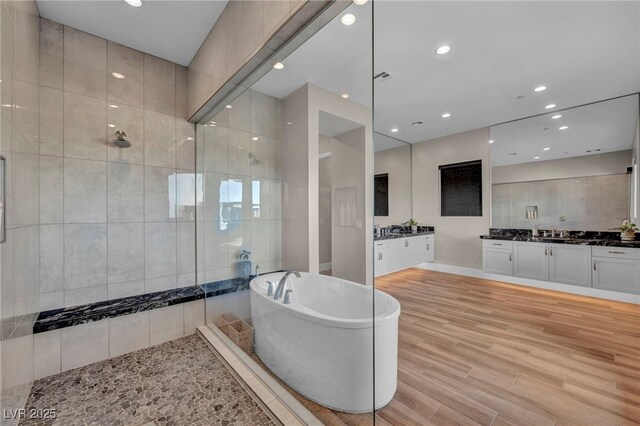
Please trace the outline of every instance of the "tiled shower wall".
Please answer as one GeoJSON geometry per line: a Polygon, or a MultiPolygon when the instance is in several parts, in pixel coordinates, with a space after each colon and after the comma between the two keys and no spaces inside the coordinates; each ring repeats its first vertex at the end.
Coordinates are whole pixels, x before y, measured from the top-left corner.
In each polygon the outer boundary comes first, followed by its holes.
{"type": "Polygon", "coordinates": [[[559,229],[604,231],[619,226],[623,220],[629,217],[629,176],[624,174],[617,175],[597,176],[516,183],[496,184],[492,185],[492,226],[499,228],[530,228],[534,226],[547,229],[554,227],[559,229]],[[538,206],[538,219],[526,219],[525,212],[526,206],[538,206]],[[565,217],[565,221],[560,220],[561,215],[565,217]]]}
{"type": "MultiPolygon", "coordinates": [[[[4,208],[6,215],[6,242],[0,245],[1,259],[0,297],[1,331],[1,405],[4,410],[23,408],[33,379],[33,322],[39,311],[39,247],[40,237],[38,192],[39,116],[39,78],[38,67],[39,57],[38,38],[39,18],[35,1],[8,2],[3,0],[0,4],[1,50],[0,84],[1,124],[0,152],[6,159],[6,195],[4,208]]],[[[0,424],[15,424],[18,420],[1,418],[0,424]]]]}
{"type": "Polygon", "coordinates": [[[251,251],[254,265],[259,265],[260,273],[281,269],[282,260],[281,235],[281,105],[280,100],[253,90],[247,90],[206,125],[198,125],[197,175],[198,179],[197,202],[198,280],[199,284],[238,276],[236,266],[240,250],[245,249],[251,251]]]}
{"type": "Polygon", "coordinates": [[[42,310],[88,303],[195,284],[195,213],[194,208],[195,128],[187,121],[186,68],[167,61],[42,18],[40,33],[40,186],[40,304],[42,310]],[[124,130],[133,146],[124,150],[111,143],[116,130],[124,130]],[[125,78],[116,78],[112,73],[120,73],[125,78]]]}

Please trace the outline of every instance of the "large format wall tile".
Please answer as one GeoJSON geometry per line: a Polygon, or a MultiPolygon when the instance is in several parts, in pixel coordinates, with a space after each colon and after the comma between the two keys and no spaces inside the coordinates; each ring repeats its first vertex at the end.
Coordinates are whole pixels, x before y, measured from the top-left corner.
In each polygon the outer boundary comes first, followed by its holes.
{"type": "Polygon", "coordinates": [[[82,325],[66,328],[61,330],[61,361],[62,371],[64,371],[109,358],[109,321],[98,321],[82,325]]]}
{"type": "Polygon", "coordinates": [[[52,293],[64,290],[64,247],[63,243],[64,239],[63,229],[63,225],[60,224],[56,225],[41,225],[40,230],[40,293],[52,293]]]}
{"type": "Polygon", "coordinates": [[[63,25],[43,18],[40,18],[40,85],[52,88],[63,89],[63,60],[64,56],[63,47],[63,25]]]}
{"type": "Polygon", "coordinates": [[[110,102],[122,103],[128,105],[142,108],[144,104],[144,85],[143,81],[144,57],[143,53],[110,41],[108,41],[107,49],[108,53],[107,62],[107,76],[108,98],[110,102]],[[120,75],[117,77],[113,75],[113,72],[120,75]],[[124,78],[117,78],[121,76],[124,76],[124,78]]]}
{"type": "Polygon", "coordinates": [[[63,91],[45,87],[40,87],[40,118],[39,122],[40,140],[40,155],[48,155],[63,156],[63,132],[64,128],[63,103],[63,91]]]}
{"type": "Polygon", "coordinates": [[[144,113],[141,108],[133,107],[120,103],[114,103],[110,102],[108,106],[107,117],[108,126],[107,143],[107,155],[108,161],[136,164],[144,164],[144,113]],[[116,137],[115,132],[119,130],[125,132],[127,136],[127,140],[131,142],[131,146],[127,148],[120,148],[112,142],[116,137]]]}
{"type": "Polygon", "coordinates": [[[176,276],[176,223],[166,222],[168,223],[145,223],[145,278],[151,278],[171,276],[176,276]]]}
{"type": "Polygon", "coordinates": [[[180,304],[150,311],[150,344],[154,345],[179,338],[184,335],[184,309],[183,304],[180,304]]]}
{"type": "Polygon", "coordinates": [[[14,18],[15,28],[14,68],[13,73],[14,79],[29,82],[35,84],[39,84],[39,40],[40,36],[39,25],[39,17],[27,11],[16,8],[14,18]]]}
{"type": "Polygon", "coordinates": [[[39,193],[38,189],[39,183],[39,160],[37,155],[20,153],[15,153],[12,155],[13,201],[14,218],[13,221],[14,226],[33,225],[39,223],[39,193]]]}
{"type": "Polygon", "coordinates": [[[107,275],[107,224],[71,224],[64,226],[64,255],[65,289],[74,289],[99,286],[105,286],[106,293],[107,275]]]}
{"type": "Polygon", "coordinates": [[[71,92],[105,99],[107,83],[106,73],[107,67],[107,45],[106,40],[100,38],[69,27],[64,27],[64,90],[71,92]]]}
{"type": "Polygon", "coordinates": [[[149,322],[150,312],[139,313],[112,318],[108,320],[109,323],[110,345],[109,357],[113,357],[145,348],[149,346],[149,322]]]}
{"type": "Polygon", "coordinates": [[[65,91],[64,98],[64,155],[68,157],[106,161],[106,131],[107,127],[105,102],[96,98],[79,95],[65,91]]]}
{"type": "Polygon", "coordinates": [[[145,169],[145,221],[149,222],[170,221],[175,221],[176,217],[176,170],[171,168],[151,167],[147,166],[145,169]]]}
{"type": "Polygon", "coordinates": [[[174,116],[169,115],[147,110],[144,110],[144,139],[145,165],[176,168],[176,122],[174,116]]]}
{"type": "Polygon", "coordinates": [[[40,155],[40,224],[58,223],[59,224],[63,223],[63,190],[64,186],[63,161],[63,157],[55,157],[40,155]]]}
{"type": "Polygon", "coordinates": [[[107,163],[95,161],[66,158],[64,162],[64,223],[105,223],[107,218],[107,172],[106,167],[107,163]]]}
{"type": "Polygon", "coordinates": [[[168,114],[175,115],[176,101],[176,65],[170,62],[145,53],[144,60],[144,108],[168,114]]]}
{"type": "Polygon", "coordinates": [[[108,226],[108,283],[126,282],[144,279],[144,223],[124,223],[120,224],[110,223],[108,226]]]}
{"type": "Polygon", "coordinates": [[[108,222],[142,222],[144,219],[144,167],[140,165],[135,165],[123,163],[108,163],[108,189],[107,212],[108,222]]]}

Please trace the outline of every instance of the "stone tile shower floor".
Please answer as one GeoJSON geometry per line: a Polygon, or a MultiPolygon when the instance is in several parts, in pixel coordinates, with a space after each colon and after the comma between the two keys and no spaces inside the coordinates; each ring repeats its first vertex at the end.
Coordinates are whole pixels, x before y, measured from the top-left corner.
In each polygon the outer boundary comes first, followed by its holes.
{"type": "Polygon", "coordinates": [[[56,409],[57,419],[24,419],[19,425],[148,425],[272,425],[272,421],[204,342],[196,335],[187,337],[44,378],[34,382],[26,407],[36,409],[56,409]]]}

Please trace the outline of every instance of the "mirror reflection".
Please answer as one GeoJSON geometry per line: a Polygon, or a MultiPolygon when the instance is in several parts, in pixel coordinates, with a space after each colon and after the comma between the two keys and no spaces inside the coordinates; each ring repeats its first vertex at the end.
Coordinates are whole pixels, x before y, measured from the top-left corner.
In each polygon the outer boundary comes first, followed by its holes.
{"type": "Polygon", "coordinates": [[[492,211],[492,227],[497,228],[552,228],[588,231],[606,231],[619,226],[621,222],[632,216],[632,201],[636,199],[636,194],[632,193],[634,173],[633,167],[637,151],[635,143],[638,109],[638,95],[633,95],[605,101],[494,126],[490,128],[492,211]]]}

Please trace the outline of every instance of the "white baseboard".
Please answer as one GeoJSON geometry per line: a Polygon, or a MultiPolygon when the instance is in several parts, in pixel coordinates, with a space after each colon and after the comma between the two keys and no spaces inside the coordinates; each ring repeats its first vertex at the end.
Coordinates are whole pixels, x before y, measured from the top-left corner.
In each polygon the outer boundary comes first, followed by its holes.
{"type": "Polygon", "coordinates": [[[423,263],[415,267],[423,269],[437,271],[472,277],[504,282],[506,283],[557,291],[574,294],[634,304],[640,304],[640,295],[629,294],[578,286],[528,279],[517,277],[487,273],[481,270],[473,268],[450,265],[435,263],[423,263]]]}
{"type": "Polygon", "coordinates": [[[319,271],[322,272],[327,271],[332,269],[332,262],[329,262],[325,263],[321,263],[319,266],[319,271]]]}

